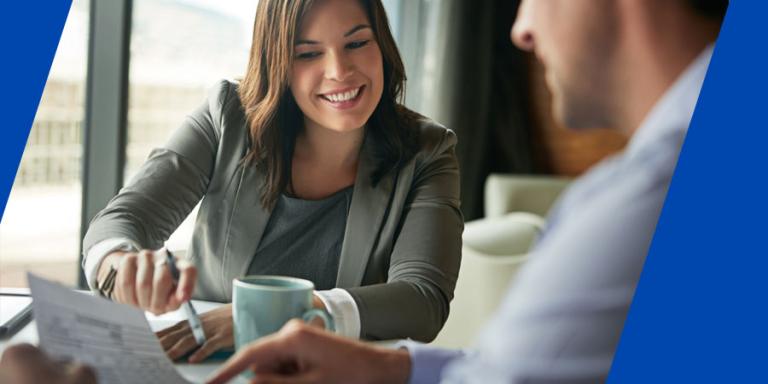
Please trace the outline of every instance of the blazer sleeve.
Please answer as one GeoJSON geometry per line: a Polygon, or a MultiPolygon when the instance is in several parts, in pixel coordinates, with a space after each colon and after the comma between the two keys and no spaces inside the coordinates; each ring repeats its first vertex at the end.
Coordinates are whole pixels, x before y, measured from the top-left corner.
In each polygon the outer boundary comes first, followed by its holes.
{"type": "Polygon", "coordinates": [[[455,151],[456,137],[452,131],[442,128],[438,143],[426,159],[417,162],[412,185],[405,204],[397,236],[391,252],[387,283],[347,289],[358,304],[361,324],[361,337],[368,339],[391,339],[408,338],[428,342],[435,338],[447,319],[460,266],[463,226],[463,218],[460,210],[459,169],[455,151]]]}
{"type": "Polygon", "coordinates": [[[164,146],[153,150],[146,161],[131,180],[91,221],[83,242],[84,264],[90,248],[101,241],[112,238],[126,238],[145,249],[159,249],[201,199],[205,193],[213,172],[219,139],[223,106],[233,95],[230,89],[232,85],[227,81],[222,81],[211,90],[207,101],[189,116],[173,134],[164,146]]]}

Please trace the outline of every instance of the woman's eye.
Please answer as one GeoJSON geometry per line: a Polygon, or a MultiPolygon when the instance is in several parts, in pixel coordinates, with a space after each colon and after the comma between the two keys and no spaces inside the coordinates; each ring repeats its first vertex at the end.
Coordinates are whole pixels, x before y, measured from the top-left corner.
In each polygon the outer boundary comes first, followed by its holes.
{"type": "Polygon", "coordinates": [[[320,54],[321,53],[312,51],[313,52],[307,52],[299,53],[295,56],[299,59],[306,60],[314,58],[320,55],[320,54]]]}
{"type": "Polygon", "coordinates": [[[347,48],[353,49],[357,49],[363,47],[369,43],[371,41],[369,40],[359,40],[361,41],[357,41],[351,42],[347,44],[347,48]]]}

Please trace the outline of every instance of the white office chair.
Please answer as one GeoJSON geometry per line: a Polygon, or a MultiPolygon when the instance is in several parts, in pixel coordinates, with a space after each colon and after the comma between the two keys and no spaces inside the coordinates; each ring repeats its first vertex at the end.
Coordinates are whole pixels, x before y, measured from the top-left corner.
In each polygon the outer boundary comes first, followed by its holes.
{"type": "Polygon", "coordinates": [[[509,285],[528,257],[528,250],[544,227],[544,216],[562,191],[569,183],[569,179],[548,177],[503,175],[493,174],[485,182],[485,218],[466,223],[463,239],[462,259],[461,268],[449,317],[441,332],[432,344],[452,348],[469,347],[479,331],[494,312],[505,295],[509,285]]]}

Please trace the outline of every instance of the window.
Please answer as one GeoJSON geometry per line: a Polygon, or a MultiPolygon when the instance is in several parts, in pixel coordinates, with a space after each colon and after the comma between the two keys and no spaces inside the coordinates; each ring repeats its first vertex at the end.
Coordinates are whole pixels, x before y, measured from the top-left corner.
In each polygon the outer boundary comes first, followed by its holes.
{"type": "MultiPolygon", "coordinates": [[[[62,35],[0,227],[0,287],[25,287],[27,270],[69,285],[76,285],[78,279],[82,198],[83,123],[85,116],[87,63],[91,0],[74,0],[62,35]]],[[[162,145],[188,114],[204,102],[209,88],[222,78],[235,79],[244,76],[250,50],[252,27],[258,0],[133,0],[130,46],[129,90],[125,174],[125,183],[133,176],[153,148],[162,145]]],[[[169,241],[170,247],[186,249],[195,215],[194,211],[169,241]]],[[[384,0],[395,37],[399,36],[402,0],[384,0]]],[[[104,64],[105,57],[94,57],[92,62],[104,64]]]]}
{"type": "MultiPolygon", "coordinates": [[[[129,181],[147,157],[152,149],[163,144],[172,132],[183,122],[184,118],[206,100],[209,88],[219,80],[242,78],[247,66],[250,49],[253,20],[255,16],[257,1],[251,0],[206,1],[200,0],[135,0],[131,38],[130,76],[125,181],[129,181]]],[[[193,212],[169,241],[169,246],[176,248],[186,248],[192,229],[195,213],[193,212]]]]}
{"type": "Polygon", "coordinates": [[[82,124],[84,113],[85,87],[89,17],[89,0],[74,0],[59,44],[7,205],[0,227],[0,285],[7,287],[26,287],[26,270],[47,277],[73,286],[77,282],[80,239],[81,191],[82,124]]]}

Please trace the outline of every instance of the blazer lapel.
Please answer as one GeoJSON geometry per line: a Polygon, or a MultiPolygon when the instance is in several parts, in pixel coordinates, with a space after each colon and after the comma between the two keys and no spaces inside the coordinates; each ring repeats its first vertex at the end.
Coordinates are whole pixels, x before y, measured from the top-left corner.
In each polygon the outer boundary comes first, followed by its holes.
{"type": "Polygon", "coordinates": [[[243,166],[241,172],[241,178],[235,198],[235,202],[228,230],[222,269],[224,283],[226,287],[227,297],[231,298],[232,284],[230,279],[245,275],[257,249],[272,211],[265,210],[262,206],[260,200],[261,187],[264,183],[264,176],[253,165],[243,166]]]}
{"type": "Polygon", "coordinates": [[[370,257],[372,253],[390,202],[394,181],[394,172],[386,175],[374,188],[371,182],[371,175],[376,165],[370,150],[366,150],[372,143],[366,139],[362,151],[353,192],[352,200],[346,224],[344,239],[341,251],[337,283],[337,287],[346,288],[360,286],[370,257]]]}

